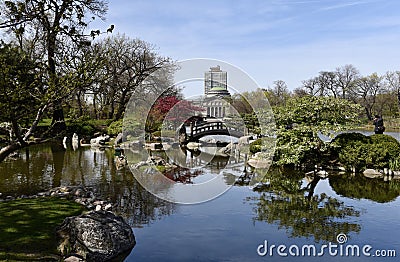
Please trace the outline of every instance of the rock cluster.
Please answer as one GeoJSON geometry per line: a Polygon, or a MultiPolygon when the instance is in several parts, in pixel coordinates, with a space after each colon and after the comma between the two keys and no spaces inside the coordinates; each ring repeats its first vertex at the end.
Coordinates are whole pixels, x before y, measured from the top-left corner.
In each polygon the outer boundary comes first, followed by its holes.
{"type": "Polygon", "coordinates": [[[27,196],[28,195],[21,195],[16,197],[8,195],[6,196],[0,193],[0,201],[9,201],[17,199],[33,198],[46,197],[59,197],[69,199],[74,201],[84,206],[89,209],[98,211],[100,210],[111,211],[113,207],[113,204],[107,201],[101,199],[94,194],[94,189],[90,187],[78,186],[64,186],[62,187],[56,187],[44,192],[40,192],[36,194],[27,196]]]}
{"type": "Polygon", "coordinates": [[[133,165],[132,166],[133,169],[137,169],[143,166],[153,166],[151,165],[160,166],[165,166],[166,169],[172,169],[177,168],[177,166],[173,164],[167,163],[162,157],[156,156],[149,156],[147,160],[145,161],[141,161],[133,165]]]}

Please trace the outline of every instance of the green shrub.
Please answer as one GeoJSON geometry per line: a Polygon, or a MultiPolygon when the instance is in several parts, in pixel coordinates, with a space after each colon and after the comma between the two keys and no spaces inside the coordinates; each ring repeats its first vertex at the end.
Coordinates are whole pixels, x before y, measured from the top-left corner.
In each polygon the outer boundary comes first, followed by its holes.
{"type": "Polygon", "coordinates": [[[144,132],[143,127],[144,125],[137,121],[136,119],[132,118],[125,118],[123,121],[123,130],[124,134],[128,136],[137,137],[145,134],[142,133],[144,132]]]}
{"type": "Polygon", "coordinates": [[[376,134],[375,135],[371,135],[370,137],[373,143],[374,144],[379,145],[386,148],[392,156],[400,154],[400,143],[393,137],[388,135],[376,134]]]}
{"type": "Polygon", "coordinates": [[[250,144],[250,152],[254,154],[261,151],[261,148],[263,140],[262,139],[258,139],[256,140],[250,144]]]}
{"type": "Polygon", "coordinates": [[[352,170],[354,167],[356,172],[360,171],[366,168],[366,163],[367,159],[369,156],[369,148],[370,144],[367,143],[363,143],[359,141],[357,141],[352,143],[341,148],[338,153],[338,159],[341,164],[347,169],[345,170],[352,170]]]}
{"type": "Polygon", "coordinates": [[[96,128],[86,120],[82,118],[77,118],[79,119],[72,119],[68,121],[67,122],[67,129],[68,133],[72,134],[73,133],[77,133],[78,135],[89,136],[93,135],[96,131],[96,128]]]}
{"type": "Polygon", "coordinates": [[[332,142],[340,146],[349,144],[350,143],[354,143],[358,141],[364,143],[370,143],[371,141],[371,137],[363,135],[363,134],[355,132],[350,132],[352,133],[343,133],[336,136],[332,142]]]}
{"type": "Polygon", "coordinates": [[[349,170],[354,167],[357,171],[361,171],[366,168],[380,168],[389,167],[389,163],[395,159],[400,153],[400,143],[394,138],[388,135],[373,135],[368,137],[358,133],[345,133],[337,136],[331,143],[331,157],[334,159],[338,159],[341,164],[349,170]]]}
{"type": "Polygon", "coordinates": [[[110,135],[115,135],[113,136],[117,135],[122,132],[122,125],[123,123],[122,118],[121,120],[115,121],[110,124],[107,129],[107,133],[110,135]]]}

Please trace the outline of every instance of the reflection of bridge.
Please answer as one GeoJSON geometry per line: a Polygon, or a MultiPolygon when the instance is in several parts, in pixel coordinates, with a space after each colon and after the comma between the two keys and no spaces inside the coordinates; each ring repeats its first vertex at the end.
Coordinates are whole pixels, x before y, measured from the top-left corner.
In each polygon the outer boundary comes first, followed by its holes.
{"type": "Polygon", "coordinates": [[[206,122],[200,121],[202,122],[192,122],[190,125],[190,132],[188,135],[187,140],[188,142],[192,142],[199,141],[199,139],[205,136],[210,135],[224,135],[236,137],[242,137],[244,134],[244,132],[231,127],[227,127],[224,122],[218,121],[204,121],[206,122]]]}

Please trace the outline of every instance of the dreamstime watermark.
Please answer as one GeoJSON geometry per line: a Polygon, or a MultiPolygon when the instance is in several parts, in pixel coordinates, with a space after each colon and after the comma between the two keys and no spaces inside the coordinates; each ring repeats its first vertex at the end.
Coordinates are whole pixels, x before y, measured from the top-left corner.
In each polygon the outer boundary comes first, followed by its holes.
{"type": "MultiPolygon", "coordinates": [[[[241,98],[240,102],[253,112],[254,117],[253,121],[258,123],[257,133],[262,145],[263,151],[253,160],[253,166],[267,170],[271,164],[276,142],[276,129],[273,112],[265,94],[255,81],[246,73],[234,65],[219,60],[209,59],[192,59],[177,62],[177,69],[174,73],[172,83],[167,84],[159,79],[167,74],[162,67],[141,83],[137,90],[153,90],[151,94],[133,95],[126,108],[123,123],[123,138],[126,143],[133,146],[125,151],[130,169],[138,182],[149,192],[158,197],[167,201],[182,204],[192,204],[204,202],[215,198],[230,189],[234,184],[226,181],[235,181],[233,168],[246,164],[250,153],[248,144],[235,142],[232,137],[246,136],[250,133],[243,118],[234,104],[229,100],[241,98]],[[191,143],[191,147],[198,149],[199,145],[198,137],[193,137],[199,133],[218,135],[217,129],[221,129],[231,137],[229,143],[224,152],[228,151],[228,159],[218,166],[218,170],[205,175],[194,182],[186,183],[177,182],[176,177],[180,175],[176,172],[168,177],[165,173],[161,172],[159,163],[167,163],[169,167],[165,166],[161,169],[173,168],[177,170],[184,170],[185,177],[195,177],[204,170],[204,166],[210,166],[214,158],[219,159],[222,151],[217,146],[219,138],[215,140],[215,146],[197,150],[185,151],[176,143],[184,144],[191,143]],[[149,140],[155,132],[152,126],[157,118],[157,108],[168,95],[175,86],[184,91],[184,98],[170,107],[162,122],[159,138],[161,143],[146,143],[147,150],[139,150],[140,146],[135,146],[149,140]],[[162,148],[165,160],[160,161],[156,151],[162,148]],[[217,75],[222,69],[228,76],[229,82],[223,79],[223,74],[217,75]],[[244,95],[249,90],[253,91],[251,98],[244,95]],[[202,115],[206,115],[205,120],[195,120],[202,115]],[[187,140],[182,135],[192,138],[187,140]]],[[[254,184],[262,178],[254,175],[250,183],[254,184]]]]}
{"type": "Polygon", "coordinates": [[[369,244],[362,245],[352,244],[347,244],[347,237],[344,233],[337,234],[336,243],[329,242],[328,244],[323,244],[319,246],[312,244],[298,245],[294,244],[290,245],[280,244],[279,245],[273,244],[269,244],[267,240],[263,240],[265,242],[257,247],[257,254],[260,256],[267,256],[271,257],[275,256],[286,257],[290,256],[293,257],[322,257],[326,255],[336,257],[336,256],[343,257],[396,257],[396,249],[375,249],[369,244]]]}

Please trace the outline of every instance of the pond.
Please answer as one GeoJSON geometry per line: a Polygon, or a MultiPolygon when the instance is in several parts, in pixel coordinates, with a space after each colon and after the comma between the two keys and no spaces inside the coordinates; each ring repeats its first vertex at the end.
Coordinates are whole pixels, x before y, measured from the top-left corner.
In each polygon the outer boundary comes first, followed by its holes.
{"type": "MultiPolygon", "coordinates": [[[[400,224],[398,220],[400,216],[400,181],[393,179],[370,179],[360,175],[341,174],[330,172],[328,177],[312,174],[306,175],[301,171],[274,169],[267,173],[260,171],[253,175],[266,176],[268,182],[258,187],[251,186],[244,182],[235,182],[243,169],[227,167],[223,157],[213,159],[198,172],[180,183],[201,183],[211,175],[217,173],[222,169],[227,170],[224,180],[227,185],[233,185],[228,191],[213,200],[193,205],[174,204],[160,199],[149,193],[137,182],[128,168],[117,169],[114,162],[114,149],[101,150],[83,147],[75,151],[71,149],[64,150],[58,145],[37,145],[21,151],[19,158],[0,163],[0,192],[4,195],[29,195],[62,185],[82,185],[94,187],[99,195],[113,202],[117,207],[113,210],[123,216],[133,229],[137,243],[126,261],[285,261],[293,259],[297,261],[319,261],[318,253],[324,249],[324,261],[398,261],[395,257],[376,258],[375,251],[393,257],[392,250],[396,250],[396,255],[400,256],[400,224]],[[302,256],[302,248],[313,256],[313,250],[308,250],[312,244],[316,249],[315,257],[302,256]],[[351,256],[351,249],[359,246],[360,257],[351,256]],[[281,245],[287,248],[279,255],[277,247],[281,245]],[[341,241],[348,239],[342,245],[338,245],[337,235],[341,241]],[[331,253],[323,245],[331,246],[331,253]],[[364,246],[369,250],[362,253],[364,246]],[[300,250],[296,254],[296,246],[300,250]],[[346,247],[349,252],[346,257],[346,247]]],[[[163,157],[164,151],[157,154],[163,157]]]]}

